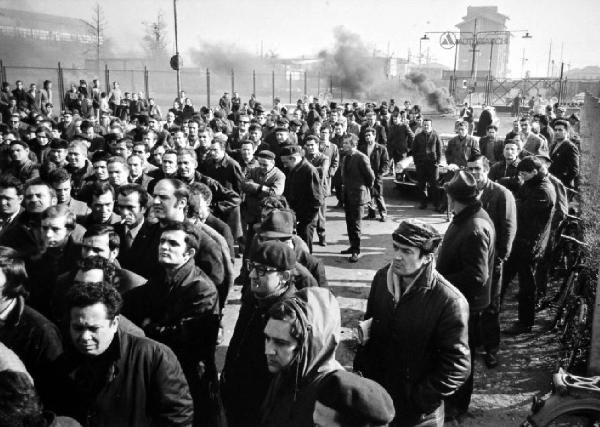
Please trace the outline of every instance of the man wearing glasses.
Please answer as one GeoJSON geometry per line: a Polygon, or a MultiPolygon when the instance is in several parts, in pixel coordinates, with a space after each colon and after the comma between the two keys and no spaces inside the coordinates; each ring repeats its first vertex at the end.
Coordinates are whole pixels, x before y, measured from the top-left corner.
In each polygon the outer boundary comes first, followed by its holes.
{"type": "Polygon", "coordinates": [[[297,291],[292,279],[296,265],[296,256],[293,249],[285,243],[277,241],[268,241],[257,245],[251,255],[248,264],[251,284],[248,292],[243,293],[240,312],[228,350],[222,376],[222,395],[230,427],[247,426],[257,426],[260,419],[260,409],[268,388],[271,377],[264,354],[264,330],[269,309],[278,302],[293,295],[297,291]]]}

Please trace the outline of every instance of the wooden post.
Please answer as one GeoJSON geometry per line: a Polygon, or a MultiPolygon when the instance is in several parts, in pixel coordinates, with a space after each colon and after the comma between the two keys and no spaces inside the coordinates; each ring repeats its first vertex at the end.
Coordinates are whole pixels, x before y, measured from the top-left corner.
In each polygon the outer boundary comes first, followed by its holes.
{"type": "Polygon", "coordinates": [[[233,98],[233,93],[235,90],[235,74],[234,69],[231,69],[231,95],[233,98]]]}
{"type": "Polygon", "coordinates": [[[256,72],[257,71],[253,70],[252,77],[252,92],[255,96],[256,94],[256,72]]]}
{"type": "Polygon", "coordinates": [[[290,70],[289,75],[289,102],[291,105],[292,101],[292,73],[290,70]]]}
{"type": "Polygon", "coordinates": [[[60,104],[61,111],[65,110],[64,99],[64,78],[61,64],[62,63],[58,62],[58,84],[60,104]]]}
{"type": "Polygon", "coordinates": [[[273,69],[272,74],[272,105],[274,105],[275,101],[275,72],[273,69]]]}

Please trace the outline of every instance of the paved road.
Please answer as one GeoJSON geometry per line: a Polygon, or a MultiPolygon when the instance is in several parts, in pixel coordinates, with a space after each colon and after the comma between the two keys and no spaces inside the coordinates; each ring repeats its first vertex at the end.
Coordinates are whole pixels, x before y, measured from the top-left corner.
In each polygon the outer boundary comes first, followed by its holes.
{"type": "MultiPolygon", "coordinates": [[[[334,208],[336,202],[335,197],[329,197],[327,217],[328,247],[314,246],[315,254],[324,260],[330,287],[339,300],[342,318],[342,341],[337,353],[337,358],[344,366],[351,367],[356,343],[351,330],[363,316],[371,281],[376,271],[391,260],[392,252],[391,234],[401,220],[408,218],[418,218],[431,224],[443,233],[448,225],[446,215],[416,208],[417,203],[409,192],[397,190],[391,178],[386,178],[384,191],[389,211],[389,220],[383,224],[377,220],[363,222],[362,256],[357,264],[348,263],[346,255],[340,255],[340,251],[348,247],[348,243],[343,210],[334,208]]],[[[461,426],[501,426],[518,425],[529,411],[531,396],[542,391],[548,391],[551,379],[553,354],[555,347],[552,336],[543,332],[546,322],[542,318],[542,325],[537,327],[533,334],[505,340],[500,355],[502,364],[494,370],[487,370],[481,361],[477,361],[475,388],[471,410],[471,416],[462,421],[461,426]]],[[[225,311],[225,340],[218,350],[218,360],[220,367],[237,318],[240,301],[239,287],[231,295],[225,311]]],[[[506,301],[503,323],[508,324],[514,319],[516,311],[513,294],[506,301]]],[[[508,132],[510,120],[505,117],[502,131],[508,132]]],[[[441,122],[450,129],[452,119],[446,119],[441,122]]],[[[239,269],[239,258],[236,263],[239,269]]]]}

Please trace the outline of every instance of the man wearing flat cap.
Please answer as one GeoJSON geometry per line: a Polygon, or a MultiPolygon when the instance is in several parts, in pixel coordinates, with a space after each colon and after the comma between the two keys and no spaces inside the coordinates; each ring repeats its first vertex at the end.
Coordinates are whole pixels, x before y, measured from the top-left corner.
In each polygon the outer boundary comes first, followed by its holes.
{"type": "Polygon", "coordinates": [[[297,291],[292,278],[296,265],[296,256],[293,250],[283,242],[271,241],[259,244],[252,253],[248,266],[250,273],[251,284],[242,295],[242,301],[238,319],[229,346],[221,378],[222,384],[222,393],[229,427],[257,427],[260,419],[260,408],[266,394],[271,378],[264,353],[264,331],[267,321],[267,313],[274,304],[293,295],[297,291]]]}
{"type": "Polygon", "coordinates": [[[260,206],[261,202],[265,197],[274,196],[281,196],[284,190],[286,177],[283,172],[275,166],[275,154],[268,150],[262,150],[256,155],[258,167],[249,169],[241,183],[241,188],[243,193],[242,212],[243,218],[247,227],[246,242],[251,242],[254,231],[254,226],[260,219],[260,206]]]}
{"type": "Polygon", "coordinates": [[[469,172],[459,171],[445,186],[450,206],[454,213],[454,217],[444,236],[438,256],[437,270],[465,296],[469,304],[469,343],[472,358],[471,373],[466,383],[446,401],[446,416],[455,418],[466,413],[469,407],[473,386],[473,353],[476,343],[476,333],[479,328],[482,314],[490,305],[495,251],[496,234],[492,220],[483,208],[479,196],[479,190],[475,179],[469,172]]]}
{"type": "Polygon", "coordinates": [[[338,370],[327,376],[320,384],[313,414],[314,427],[365,427],[386,426],[393,421],[395,412],[392,399],[386,390],[376,382],[349,372],[338,370]]]}
{"type": "Polygon", "coordinates": [[[296,212],[297,225],[296,229],[298,234],[306,243],[312,254],[312,241],[318,212],[323,201],[323,194],[320,176],[316,168],[306,159],[302,157],[302,149],[296,145],[289,145],[281,149],[281,158],[286,170],[286,180],[285,184],[284,195],[288,201],[290,206],[296,212]]]}
{"type": "Polygon", "coordinates": [[[354,369],[383,386],[392,397],[396,414],[392,426],[444,426],[444,399],[454,393],[466,380],[470,371],[470,355],[468,341],[468,305],[466,297],[435,270],[434,255],[442,236],[431,226],[417,220],[404,220],[392,234],[394,253],[393,261],[377,272],[372,283],[363,325],[364,333],[354,361],[354,369]]]}

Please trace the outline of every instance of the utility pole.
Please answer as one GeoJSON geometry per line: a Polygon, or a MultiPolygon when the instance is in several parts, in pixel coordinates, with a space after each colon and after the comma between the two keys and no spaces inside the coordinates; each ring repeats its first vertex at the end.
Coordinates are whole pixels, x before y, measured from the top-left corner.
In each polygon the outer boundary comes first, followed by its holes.
{"type": "Polygon", "coordinates": [[[180,74],[181,62],[179,57],[178,42],[178,29],[177,10],[176,1],[178,0],[173,0],[174,14],[174,20],[175,42],[175,52],[177,59],[176,79],[177,81],[177,93],[176,95],[178,98],[181,90],[181,78],[180,74]]]}
{"type": "Polygon", "coordinates": [[[550,41],[548,57],[547,72],[547,76],[549,77],[551,76],[550,71],[551,63],[552,45],[552,38],[550,41]]]}

